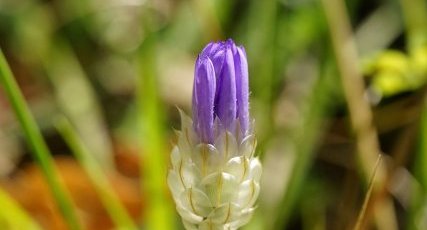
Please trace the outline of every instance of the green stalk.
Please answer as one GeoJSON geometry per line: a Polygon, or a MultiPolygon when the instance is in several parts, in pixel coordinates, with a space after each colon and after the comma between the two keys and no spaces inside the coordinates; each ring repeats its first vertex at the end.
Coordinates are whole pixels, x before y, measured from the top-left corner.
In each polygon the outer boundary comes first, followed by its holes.
{"type": "Polygon", "coordinates": [[[39,230],[41,230],[40,226],[28,215],[28,213],[19,206],[14,199],[9,196],[6,192],[0,189],[0,204],[2,204],[2,208],[0,210],[0,228],[16,229],[39,230]]]}
{"type": "Polygon", "coordinates": [[[68,225],[69,229],[74,230],[81,229],[78,219],[76,215],[72,201],[69,195],[61,182],[59,174],[54,165],[50,152],[34,119],[14,78],[1,49],[0,50],[0,81],[3,85],[6,94],[21,126],[32,150],[33,156],[39,165],[55,201],[65,221],[68,225]]]}
{"type": "Polygon", "coordinates": [[[63,118],[56,123],[57,128],[68,145],[70,147],[76,158],[83,167],[89,176],[103,204],[111,218],[117,227],[132,230],[138,229],[115,193],[111,185],[101,167],[94,156],[89,151],[83,142],[78,136],[70,123],[67,119],[63,118]]]}
{"type": "Polygon", "coordinates": [[[167,153],[163,123],[163,111],[161,107],[158,90],[156,75],[155,48],[156,44],[155,40],[157,36],[153,33],[146,38],[140,50],[138,59],[139,75],[139,81],[137,87],[137,101],[139,121],[139,128],[141,136],[141,152],[140,156],[141,162],[141,183],[143,195],[147,201],[147,210],[150,210],[144,218],[146,229],[158,229],[165,230],[174,229],[174,221],[175,219],[174,212],[170,197],[167,194],[166,182],[167,168],[168,163],[166,159],[167,153]]]}

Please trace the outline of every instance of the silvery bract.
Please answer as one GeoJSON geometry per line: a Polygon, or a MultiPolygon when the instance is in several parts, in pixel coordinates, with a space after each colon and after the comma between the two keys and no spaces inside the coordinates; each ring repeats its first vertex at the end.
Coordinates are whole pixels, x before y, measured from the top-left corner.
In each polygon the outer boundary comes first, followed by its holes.
{"type": "Polygon", "coordinates": [[[254,157],[256,142],[255,137],[252,133],[252,126],[249,120],[248,101],[248,71],[246,55],[244,49],[236,46],[231,39],[224,42],[211,43],[206,46],[196,61],[193,94],[193,112],[194,122],[181,111],[182,130],[178,132],[178,143],[173,149],[171,155],[172,166],[168,175],[168,184],[176,204],[177,210],[181,216],[186,229],[237,229],[249,221],[254,210],[254,206],[260,190],[259,183],[262,171],[261,165],[258,159],[254,157]]]}

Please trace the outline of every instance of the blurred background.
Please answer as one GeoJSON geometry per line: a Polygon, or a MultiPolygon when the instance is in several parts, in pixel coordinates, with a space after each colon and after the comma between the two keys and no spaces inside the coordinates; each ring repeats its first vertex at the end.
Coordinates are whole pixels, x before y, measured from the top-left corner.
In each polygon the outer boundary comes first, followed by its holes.
{"type": "Polygon", "coordinates": [[[251,97],[251,115],[255,120],[255,130],[258,140],[258,154],[264,166],[260,197],[253,220],[243,229],[427,229],[427,108],[425,104],[427,72],[427,3],[423,0],[376,0],[370,1],[342,0],[154,0],[0,0],[0,47],[25,100],[19,100],[19,92],[7,78],[9,69],[3,60],[0,65],[0,174],[0,229],[183,229],[166,185],[166,176],[169,165],[169,152],[176,140],[174,129],[181,128],[178,107],[191,114],[191,99],[194,63],[198,53],[209,42],[231,38],[246,48],[249,65],[251,97]]]}

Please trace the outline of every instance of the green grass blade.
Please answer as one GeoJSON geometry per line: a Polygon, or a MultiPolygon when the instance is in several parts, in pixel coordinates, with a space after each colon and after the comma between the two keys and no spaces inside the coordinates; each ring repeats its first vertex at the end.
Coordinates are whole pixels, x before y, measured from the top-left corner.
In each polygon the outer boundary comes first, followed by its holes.
{"type": "Polygon", "coordinates": [[[101,167],[94,157],[89,151],[81,139],[77,135],[69,121],[64,118],[56,123],[57,128],[77,159],[89,176],[103,204],[111,218],[117,227],[131,230],[132,229],[138,229],[117,196],[114,192],[112,187],[101,167]]]}
{"type": "Polygon", "coordinates": [[[66,190],[61,183],[59,175],[54,165],[50,152],[34,119],[15,80],[1,49],[0,51],[0,81],[4,88],[5,92],[16,115],[20,123],[32,150],[33,156],[39,165],[51,192],[64,219],[68,225],[69,229],[75,230],[81,228],[70,197],[66,190]]]}
{"type": "Polygon", "coordinates": [[[17,229],[37,230],[41,230],[40,226],[27,214],[25,210],[24,210],[4,191],[0,188],[0,203],[2,207],[0,210],[0,228],[4,229],[19,230],[17,229]]]}
{"type": "Polygon", "coordinates": [[[150,210],[145,217],[146,229],[160,229],[165,230],[174,229],[174,222],[175,218],[170,198],[166,192],[167,159],[166,144],[164,140],[163,114],[159,98],[159,94],[157,90],[155,53],[155,35],[149,35],[141,48],[138,61],[140,74],[137,90],[137,98],[139,122],[141,135],[141,157],[142,172],[141,183],[143,194],[147,201],[147,210],[150,210]]]}

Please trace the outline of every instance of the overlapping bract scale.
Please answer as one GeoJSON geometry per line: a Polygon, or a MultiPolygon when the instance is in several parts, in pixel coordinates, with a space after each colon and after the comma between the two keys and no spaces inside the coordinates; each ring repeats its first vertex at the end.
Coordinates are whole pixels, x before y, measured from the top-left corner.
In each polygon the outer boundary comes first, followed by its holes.
{"type": "Polygon", "coordinates": [[[237,140],[232,133],[225,131],[216,133],[214,144],[199,144],[193,132],[191,119],[181,112],[182,120],[182,130],[177,132],[178,136],[178,141],[171,154],[171,168],[168,175],[168,184],[177,206],[177,210],[183,220],[185,228],[197,230],[208,229],[236,229],[244,225],[250,220],[260,189],[259,182],[262,171],[261,165],[258,159],[254,157],[256,141],[253,135],[242,136],[237,140]]]}

